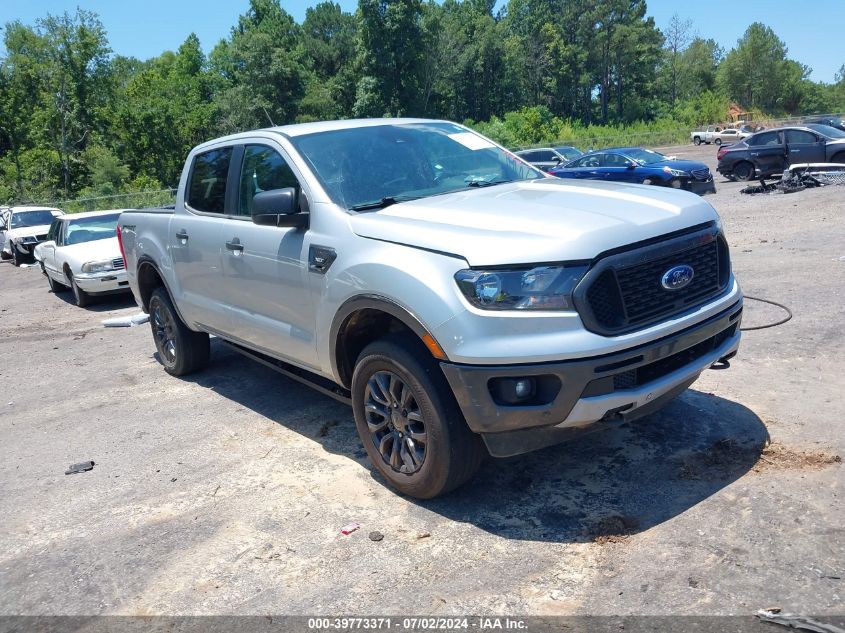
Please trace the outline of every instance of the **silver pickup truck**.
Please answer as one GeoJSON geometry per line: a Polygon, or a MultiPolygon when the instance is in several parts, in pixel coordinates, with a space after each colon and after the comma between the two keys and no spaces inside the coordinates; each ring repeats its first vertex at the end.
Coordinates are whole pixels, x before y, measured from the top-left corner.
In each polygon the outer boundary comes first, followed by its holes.
{"type": "Polygon", "coordinates": [[[718,216],[709,203],[684,191],[621,183],[569,182],[548,176],[486,138],[451,122],[411,119],[374,119],[300,124],[238,134],[201,144],[187,157],[174,207],[123,212],[118,228],[130,285],[140,306],[148,312],[158,356],[166,371],[178,376],[200,369],[209,361],[209,335],[251,357],[352,406],[358,433],[375,467],[399,492],[429,499],[469,480],[485,455],[508,456],[555,444],[573,436],[650,413],[689,386],[705,368],[734,356],[739,345],[742,302],[718,216]]]}

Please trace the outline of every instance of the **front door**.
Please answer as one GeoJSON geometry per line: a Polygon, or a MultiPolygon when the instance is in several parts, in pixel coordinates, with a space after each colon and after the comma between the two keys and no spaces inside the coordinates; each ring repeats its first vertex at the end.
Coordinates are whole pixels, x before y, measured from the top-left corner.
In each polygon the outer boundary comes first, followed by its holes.
{"type": "Polygon", "coordinates": [[[753,162],[762,176],[767,176],[780,173],[785,169],[786,163],[786,149],[783,141],[782,132],[776,131],[768,131],[755,135],[752,139],[755,144],[750,146],[749,153],[753,162]]]}
{"type": "Polygon", "coordinates": [[[315,335],[316,312],[308,286],[308,254],[310,235],[306,229],[257,225],[251,222],[253,197],[259,192],[292,187],[296,190],[299,206],[305,205],[305,193],[296,175],[278,147],[263,143],[244,145],[242,163],[233,184],[239,189],[232,198],[241,221],[232,222],[226,237],[226,248],[222,255],[222,263],[231,311],[231,333],[233,337],[256,349],[301,365],[318,367],[315,335]]]}
{"type": "Polygon", "coordinates": [[[804,163],[821,163],[825,162],[825,141],[811,132],[803,130],[790,129],[785,131],[785,138],[788,151],[788,165],[804,163]]]}

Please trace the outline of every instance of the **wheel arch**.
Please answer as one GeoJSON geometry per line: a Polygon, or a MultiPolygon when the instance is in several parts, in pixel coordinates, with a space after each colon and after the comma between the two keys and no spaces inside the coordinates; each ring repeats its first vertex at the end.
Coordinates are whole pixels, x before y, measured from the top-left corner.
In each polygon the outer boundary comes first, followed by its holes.
{"type": "Polygon", "coordinates": [[[355,363],[361,351],[371,342],[391,332],[406,331],[415,335],[419,339],[420,345],[436,358],[445,359],[445,354],[437,342],[421,321],[413,312],[391,299],[378,295],[360,295],[349,299],[340,306],[332,322],[329,341],[332,372],[344,388],[350,388],[355,363]]]}
{"type": "Polygon", "coordinates": [[[137,271],[138,294],[141,302],[140,306],[144,312],[149,313],[149,304],[153,291],[158,287],[164,288],[170,298],[171,302],[179,317],[184,323],[188,323],[185,319],[164,276],[153,259],[148,256],[143,256],[138,260],[137,271]]]}

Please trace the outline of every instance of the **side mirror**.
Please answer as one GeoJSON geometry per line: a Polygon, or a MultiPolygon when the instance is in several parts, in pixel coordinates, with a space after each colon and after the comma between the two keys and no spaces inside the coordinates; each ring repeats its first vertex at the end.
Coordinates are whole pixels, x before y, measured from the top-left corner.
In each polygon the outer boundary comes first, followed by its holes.
{"type": "Polygon", "coordinates": [[[554,159],[553,159],[556,165],[560,165],[562,161],[562,160],[559,156],[555,156],[554,159]]]}
{"type": "Polygon", "coordinates": [[[293,187],[265,191],[257,193],[253,198],[252,221],[256,224],[261,225],[283,227],[303,227],[308,225],[308,214],[298,212],[296,201],[296,192],[293,187]]]}

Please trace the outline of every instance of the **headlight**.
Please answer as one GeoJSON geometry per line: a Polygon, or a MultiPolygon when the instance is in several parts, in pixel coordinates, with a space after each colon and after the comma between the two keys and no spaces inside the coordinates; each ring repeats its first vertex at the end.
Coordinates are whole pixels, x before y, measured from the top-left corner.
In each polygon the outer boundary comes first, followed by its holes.
{"type": "Polygon", "coordinates": [[[573,310],[572,291],[588,269],[587,265],[573,264],[575,265],[539,266],[528,269],[510,270],[462,270],[455,274],[455,278],[461,291],[470,303],[476,307],[488,310],[573,310]]]}
{"type": "Polygon", "coordinates": [[[672,175],[676,177],[688,177],[689,175],[686,171],[674,169],[666,166],[663,167],[663,171],[672,175]]]}
{"type": "Polygon", "coordinates": [[[34,236],[26,236],[22,238],[21,237],[20,243],[25,244],[30,244],[37,243],[38,239],[34,236]]]}
{"type": "Polygon", "coordinates": [[[114,268],[112,260],[102,260],[104,261],[87,262],[80,267],[83,273],[94,273],[114,270],[114,268]]]}

